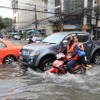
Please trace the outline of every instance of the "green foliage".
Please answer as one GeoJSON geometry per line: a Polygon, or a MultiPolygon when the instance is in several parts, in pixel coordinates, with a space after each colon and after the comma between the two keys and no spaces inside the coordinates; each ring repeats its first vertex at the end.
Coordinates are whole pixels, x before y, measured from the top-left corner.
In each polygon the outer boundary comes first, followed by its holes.
{"type": "Polygon", "coordinates": [[[4,22],[2,17],[0,17],[0,30],[4,28],[5,28],[4,22]]]}
{"type": "Polygon", "coordinates": [[[8,18],[4,18],[4,20],[5,26],[10,28],[12,25],[12,19],[8,18]]]}
{"type": "Polygon", "coordinates": [[[0,30],[4,29],[8,29],[12,27],[12,19],[8,18],[2,18],[0,15],[0,30]]]}

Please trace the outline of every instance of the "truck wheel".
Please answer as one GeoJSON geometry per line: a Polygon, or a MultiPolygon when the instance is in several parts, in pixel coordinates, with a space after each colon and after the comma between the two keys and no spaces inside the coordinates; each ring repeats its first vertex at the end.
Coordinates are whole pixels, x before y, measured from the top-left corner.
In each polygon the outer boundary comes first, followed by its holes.
{"type": "Polygon", "coordinates": [[[98,52],[94,54],[93,58],[93,62],[96,64],[100,64],[100,52],[98,52]]]}
{"type": "Polygon", "coordinates": [[[52,63],[54,60],[50,58],[44,60],[43,61],[40,66],[40,70],[43,71],[45,71],[51,68],[52,64],[52,63]]]}

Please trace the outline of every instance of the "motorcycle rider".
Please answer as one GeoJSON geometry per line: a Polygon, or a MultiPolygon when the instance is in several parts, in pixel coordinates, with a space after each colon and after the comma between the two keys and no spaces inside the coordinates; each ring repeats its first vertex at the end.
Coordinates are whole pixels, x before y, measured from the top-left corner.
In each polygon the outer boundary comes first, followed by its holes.
{"type": "MultiPolygon", "coordinates": [[[[71,73],[75,73],[73,70],[73,69],[77,63],[78,61],[78,56],[75,51],[76,45],[77,45],[74,41],[74,37],[71,36],[67,38],[68,43],[66,47],[63,48],[62,53],[63,53],[67,56],[66,57],[64,60],[64,65],[65,65],[67,66],[63,66],[66,72],[67,70],[68,72],[71,73]],[[67,69],[66,71],[66,67],[67,69]],[[74,52],[75,52],[75,53],[74,54],[74,52]]],[[[53,67],[49,70],[49,72],[53,72],[58,73],[58,69],[53,67]]],[[[59,67],[58,66],[58,68],[59,68],[59,67]]]]}
{"type": "Polygon", "coordinates": [[[78,60],[78,55],[75,53],[74,52],[76,47],[76,43],[74,42],[74,38],[75,37],[71,36],[67,39],[68,43],[66,49],[66,60],[64,61],[67,65],[67,71],[72,74],[76,73],[71,69],[77,64],[78,60]]]}
{"type": "Polygon", "coordinates": [[[75,34],[74,39],[75,43],[77,43],[76,50],[77,55],[78,53],[78,60],[81,65],[82,63],[82,66],[85,70],[85,74],[86,72],[86,70],[92,67],[92,66],[87,63],[87,59],[85,54],[84,49],[83,43],[79,42],[78,36],[76,35],[75,34]]]}
{"type": "Polygon", "coordinates": [[[28,44],[29,44],[33,43],[32,36],[30,36],[29,39],[28,44]]]}

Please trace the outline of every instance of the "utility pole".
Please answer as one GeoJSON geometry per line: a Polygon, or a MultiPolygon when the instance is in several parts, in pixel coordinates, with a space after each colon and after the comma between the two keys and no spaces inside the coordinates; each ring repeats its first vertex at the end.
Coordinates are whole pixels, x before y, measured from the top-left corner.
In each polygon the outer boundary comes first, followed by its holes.
{"type": "Polygon", "coordinates": [[[97,0],[96,4],[97,2],[97,6],[96,19],[96,27],[95,38],[97,41],[98,37],[98,27],[99,15],[100,8],[99,7],[99,2],[100,4],[99,0],[97,0]]]}
{"type": "MultiPolygon", "coordinates": [[[[97,12],[93,9],[92,11],[91,18],[91,35],[94,35],[94,25],[96,25],[96,17],[95,12],[97,12]]],[[[94,8],[95,7],[98,5],[96,3],[95,0],[92,0],[92,7],[94,8]]]]}
{"type": "Polygon", "coordinates": [[[64,1],[63,0],[59,0],[60,4],[60,16],[59,14],[60,18],[60,22],[61,26],[60,24],[61,30],[62,32],[63,30],[63,23],[62,19],[63,15],[62,16],[63,12],[63,7],[64,1]]]}
{"type": "Polygon", "coordinates": [[[82,30],[85,31],[86,31],[87,27],[87,19],[86,10],[88,6],[88,0],[84,0],[84,5],[83,10],[84,8],[83,12],[84,10],[83,22],[82,30]]]}
{"type": "Polygon", "coordinates": [[[37,16],[36,5],[34,5],[34,9],[35,15],[35,30],[37,30],[38,29],[37,24],[37,16]]]}

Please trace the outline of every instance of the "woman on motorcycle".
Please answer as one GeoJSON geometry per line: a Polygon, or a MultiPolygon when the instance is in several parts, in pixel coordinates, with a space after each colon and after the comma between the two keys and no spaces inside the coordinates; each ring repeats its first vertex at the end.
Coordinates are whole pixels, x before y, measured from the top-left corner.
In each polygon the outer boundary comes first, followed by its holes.
{"type": "Polygon", "coordinates": [[[83,43],[79,42],[77,34],[76,36],[75,34],[74,39],[75,43],[77,43],[76,50],[77,55],[78,53],[78,60],[81,65],[82,63],[82,67],[86,70],[85,71],[90,68],[93,67],[87,63],[87,59],[85,54],[84,49],[83,43]]]}

